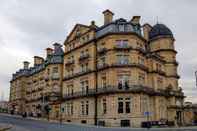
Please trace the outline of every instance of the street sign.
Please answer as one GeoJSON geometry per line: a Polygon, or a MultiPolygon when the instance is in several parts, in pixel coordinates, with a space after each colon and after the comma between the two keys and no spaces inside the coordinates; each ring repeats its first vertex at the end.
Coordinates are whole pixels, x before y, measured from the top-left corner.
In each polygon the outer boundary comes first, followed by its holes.
{"type": "Polygon", "coordinates": [[[148,116],[152,115],[152,112],[144,112],[144,116],[148,116]]]}

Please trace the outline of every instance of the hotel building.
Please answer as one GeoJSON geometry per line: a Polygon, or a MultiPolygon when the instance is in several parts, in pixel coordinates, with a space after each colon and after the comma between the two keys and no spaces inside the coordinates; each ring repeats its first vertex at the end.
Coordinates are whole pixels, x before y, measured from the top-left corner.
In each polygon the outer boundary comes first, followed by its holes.
{"type": "Polygon", "coordinates": [[[26,67],[13,75],[11,82],[11,94],[10,101],[14,103],[18,101],[21,113],[24,109],[31,112],[41,109],[43,102],[51,105],[50,115],[52,119],[60,119],[64,122],[83,123],[107,126],[123,126],[140,127],[143,121],[169,121],[175,124],[183,125],[183,113],[182,109],[184,97],[182,90],[178,84],[179,76],[177,72],[178,63],[176,60],[175,39],[170,29],[163,24],[157,24],[153,26],[148,24],[140,25],[140,16],[135,16],[130,20],[120,18],[113,21],[113,13],[109,10],[103,11],[104,19],[104,24],[98,27],[93,20],[90,25],[76,24],[64,42],[64,53],[60,44],[55,44],[55,50],[47,49],[48,54],[46,59],[35,57],[34,66],[30,68],[26,67]],[[50,96],[56,91],[59,97],[55,100],[51,100],[47,103],[44,96],[50,96]],[[16,97],[17,90],[21,91],[20,97],[16,97]]]}

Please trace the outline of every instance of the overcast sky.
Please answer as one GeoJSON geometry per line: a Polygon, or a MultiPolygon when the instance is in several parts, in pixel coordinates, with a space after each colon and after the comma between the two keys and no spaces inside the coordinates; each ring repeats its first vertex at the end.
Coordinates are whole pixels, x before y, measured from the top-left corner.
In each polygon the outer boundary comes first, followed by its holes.
{"type": "Polygon", "coordinates": [[[12,73],[22,67],[22,62],[25,60],[33,61],[33,55],[39,55],[45,57],[45,48],[50,47],[54,42],[58,42],[62,43],[66,38],[66,37],[76,23],[80,23],[89,25],[91,20],[95,20],[97,25],[102,25],[103,19],[102,11],[109,9],[115,13],[114,19],[122,17],[130,20],[133,15],[141,15],[141,24],[148,23],[152,25],[156,24],[157,22],[166,24],[172,31],[176,40],[175,45],[178,52],[177,59],[180,64],[178,70],[178,72],[181,76],[179,83],[187,96],[187,100],[197,102],[197,89],[195,86],[195,77],[194,73],[197,68],[197,42],[197,0],[169,0],[171,1],[163,0],[123,0],[1,0],[0,9],[0,87],[0,100],[2,97],[7,100],[9,96],[9,83],[12,73]]]}

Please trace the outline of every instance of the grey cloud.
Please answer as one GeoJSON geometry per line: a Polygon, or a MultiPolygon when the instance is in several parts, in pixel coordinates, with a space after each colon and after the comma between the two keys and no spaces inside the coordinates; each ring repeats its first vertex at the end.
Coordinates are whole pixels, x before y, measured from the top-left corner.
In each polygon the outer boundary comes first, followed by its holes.
{"type": "Polygon", "coordinates": [[[0,81],[3,86],[1,87],[8,96],[9,83],[7,81],[13,72],[21,67],[21,62],[26,59],[32,61],[33,55],[39,55],[44,56],[45,54],[44,49],[52,45],[53,42],[63,42],[68,34],[76,23],[89,24],[91,20],[95,20],[97,25],[101,25],[103,22],[102,11],[108,8],[112,10],[115,14],[115,18],[123,17],[129,19],[134,15],[141,15],[142,17],[141,24],[148,22],[152,25],[157,24],[157,16],[159,23],[164,23],[172,30],[176,40],[176,48],[178,52],[177,57],[179,63],[180,63],[178,71],[181,76],[180,82],[185,93],[189,96],[188,99],[194,98],[193,100],[197,102],[197,98],[196,96],[194,71],[197,70],[197,62],[195,49],[197,48],[196,40],[197,42],[197,12],[197,1],[173,0],[169,1],[157,0],[148,0],[150,1],[142,0],[106,0],[82,0],[84,1],[74,0],[70,1],[64,0],[21,0],[2,0],[0,6],[0,40],[2,47],[0,47],[0,58],[3,63],[1,63],[0,74],[7,74],[4,76],[0,77],[0,81]],[[13,52],[19,52],[14,55],[13,52]]]}

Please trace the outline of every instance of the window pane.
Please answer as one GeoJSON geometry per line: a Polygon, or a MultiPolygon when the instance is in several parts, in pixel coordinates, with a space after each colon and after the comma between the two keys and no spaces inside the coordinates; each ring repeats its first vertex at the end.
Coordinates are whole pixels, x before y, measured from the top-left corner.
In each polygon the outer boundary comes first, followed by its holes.
{"type": "Polygon", "coordinates": [[[87,100],[86,105],[86,115],[88,115],[89,111],[89,104],[87,100]]]}
{"type": "Polygon", "coordinates": [[[126,113],[130,113],[130,102],[126,102],[126,113]]]}
{"type": "Polygon", "coordinates": [[[121,24],[119,26],[119,31],[123,32],[124,30],[124,26],[125,25],[121,24]]]}
{"type": "Polygon", "coordinates": [[[118,102],[118,113],[123,113],[123,102],[118,102]]]}
{"type": "Polygon", "coordinates": [[[106,114],[107,110],[106,99],[103,99],[103,114],[106,114]]]}

